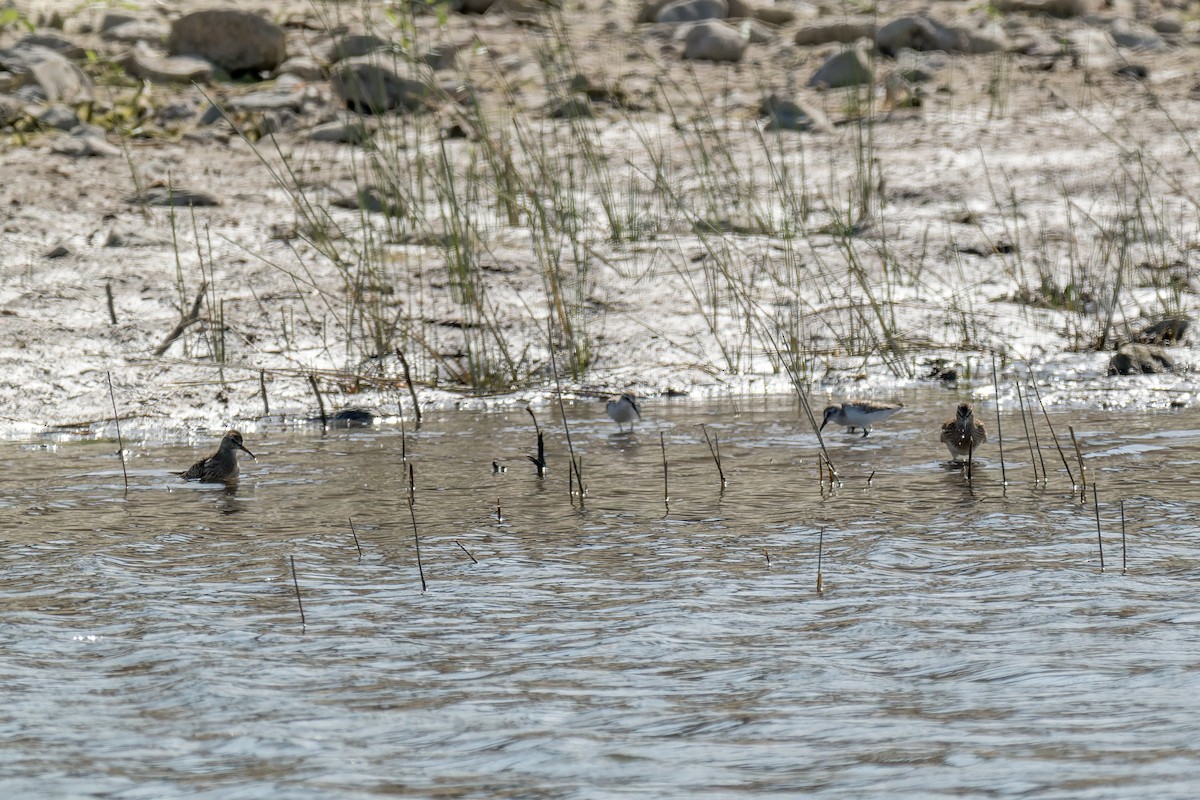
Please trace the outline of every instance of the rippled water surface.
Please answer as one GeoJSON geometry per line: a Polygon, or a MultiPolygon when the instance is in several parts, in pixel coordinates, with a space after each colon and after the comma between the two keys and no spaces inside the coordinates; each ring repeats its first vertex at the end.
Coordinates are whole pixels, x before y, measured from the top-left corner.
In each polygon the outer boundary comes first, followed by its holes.
{"type": "Polygon", "coordinates": [[[1073,412],[1051,416],[1061,439],[1072,424],[1099,492],[1104,572],[1091,493],[1082,505],[1041,422],[1048,482],[1037,486],[1019,416],[1004,415],[1008,488],[1004,488],[994,433],[970,479],[947,465],[934,431],[954,406],[950,395],[921,395],[865,440],[826,427],[828,450],[845,483],[831,491],[818,485],[816,438],[784,398],[717,405],[650,401],[635,433],[619,435],[598,404],[567,408],[589,493],[582,504],[568,493],[566,449],[557,415],[541,410],[551,472],[540,480],[524,456],[535,448],[532,421],[524,411],[434,414],[405,444],[416,482],[414,513],[428,590],[421,592],[400,430],[247,432],[258,463],[246,461],[237,492],[180,483],[172,475],[209,449],[133,444],[128,493],[110,443],[5,443],[10,469],[0,485],[0,795],[13,798],[723,797],[1193,797],[1200,772],[1200,413],[1073,412]],[[723,493],[699,424],[718,439],[729,486],[723,493]],[[667,450],[670,505],[664,505],[660,431],[667,450]],[[302,628],[289,564],[295,562],[306,622],[302,628]],[[817,591],[818,543],[823,529],[822,592],[817,591]],[[1127,551],[1122,546],[1119,500],[1124,500],[1127,551]]]}

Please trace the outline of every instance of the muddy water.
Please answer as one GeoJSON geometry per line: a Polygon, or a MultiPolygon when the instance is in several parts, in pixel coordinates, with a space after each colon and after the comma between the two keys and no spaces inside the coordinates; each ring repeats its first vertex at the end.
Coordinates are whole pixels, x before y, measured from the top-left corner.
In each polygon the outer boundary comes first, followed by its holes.
{"type": "Polygon", "coordinates": [[[1101,572],[1094,511],[1074,498],[1057,452],[1047,444],[1048,486],[1035,485],[1018,418],[1005,415],[1007,489],[993,442],[971,477],[947,467],[933,431],[954,405],[949,395],[927,395],[862,439],[834,430],[827,443],[845,484],[831,492],[816,485],[815,439],[786,400],[647,404],[646,419],[633,435],[619,435],[598,404],[569,409],[589,491],[583,506],[569,497],[560,426],[543,410],[552,473],[540,481],[526,459],[535,438],[526,412],[434,415],[406,444],[416,479],[415,512],[428,591],[421,592],[398,428],[328,433],[260,430],[246,437],[256,454],[236,492],[180,484],[169,475],[202,454],[188,447],[133,445],[127,494],[110,443],[4,444],[10,471],[0,486],[0,796],[9,797],[751,797],[1120,796],[1191,797],[1200,768],[1200,413],[1073,412],[1053,417],[1061,434],[1072,423],[1098,485],[1106,571],[1101,572]],[[699,424],[718,437],[729,486],[721,491],[699,424]],[[1118,499],[1125,499],[1128,572],[1123,574],[1118,499]],[[301,627],[289,565],[294,556],[307,625],[301,627]],[[667,446],[670,506],[664,506],[660,430],[667,446]],[[821,528],[824,592],[814,590],[821,528]]]}

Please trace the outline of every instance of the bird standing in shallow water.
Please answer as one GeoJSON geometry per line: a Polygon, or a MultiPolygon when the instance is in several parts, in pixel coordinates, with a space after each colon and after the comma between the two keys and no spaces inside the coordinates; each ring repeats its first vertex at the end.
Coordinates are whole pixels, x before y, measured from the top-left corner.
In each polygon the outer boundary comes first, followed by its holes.
{"type": "Polygon", "coordinates": [[[641,420],[639,400],[633,393],[623,393],[608,400],[606,404],[606,410],[609,417],[618,423],[619,430],[624,422],[630,423],[632,431],[632,423],[635,418],[641,420]]]}
{"type": "Polygon", "coordinates": [[[944,423],[941,429],[940,441],[946,445],[953,461],[961,461],[965,458],[969,458],[974,451],[987,441],[986,431],[982,423],[974,419],[972,404],[963,402],[957,408],[955,418],[944,423]]]}
{"type": "Polygon", "coordinates": [[[854,401],[826,407],[823,414],[823,419],[820,429],[830,422],[848,427],[850,432],[854,432],[854,428],[863,427],[863,438],[869,434],[873,425],[886,419],[904,408],[902,404],[879,403],[872,401],[854,401]]]}
{"type": "Polygon", "coordinates": [[[242,450],[255,459],[254,454],[244,447],[242,435],[236,430],[229,430],[223,437],[216,453],[209,457],[199,461],[186,471],[176,473],[186,480],[197,480],[203,482],[216,482],[229,483],[238,480],[239,470],[237,451],[242,450]]]}

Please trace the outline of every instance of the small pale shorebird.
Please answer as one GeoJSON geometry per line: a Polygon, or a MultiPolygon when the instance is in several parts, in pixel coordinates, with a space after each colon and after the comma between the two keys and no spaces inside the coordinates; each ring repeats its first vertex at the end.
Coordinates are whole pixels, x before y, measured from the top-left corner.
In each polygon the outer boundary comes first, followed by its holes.
{"type": "Polygon", "coordinates": [[[971,457],[972,453],[988,440],[984,425],[973,417],[973,406],[969,403],[962,403],[957,408],[955,418],[944,423],[941,429],[940,441],[947,446],[953,460],[957,462],[971,457]]]}
{"type": "Polygon", "coordinates": [[[606,410],[609,417],[618,423],[619,430],[624,423],[630,423],[632,431],[632,423],[634,419],[641,420],[640,405],[636,395],[627,392],[609,399],[606,404],[606,410]]]}
{"type": "Polygon", "coordinates": [[[823,419],[820,429],[830,422],[848,427],[850,433],[862,426],[864,438],[869,434],[873,425],[886,419],[903,408],[903,404],[893,404],[870,401],[852,401],[824,408],[823,419]]]}
{"type": "Polygon", "coordinates": [[[223,437],[216,453],[197,462],[187,471],[176,473],[186,480],[197,480],[203,482],[213,482],[230,483],[238,480],[239,470],[237,451],[242,450],[255,459],[254,454],[244,447],[241,433],[236,430],[229,430],[223,437]]]}

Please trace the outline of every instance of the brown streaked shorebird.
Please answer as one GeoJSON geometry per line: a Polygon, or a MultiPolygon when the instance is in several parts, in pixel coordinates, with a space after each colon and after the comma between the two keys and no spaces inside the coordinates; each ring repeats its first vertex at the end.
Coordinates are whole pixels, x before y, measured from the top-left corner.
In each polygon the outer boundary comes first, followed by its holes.
{"type": "Polygon", "coordinates": [[[862,437],[865,438],[871,431],[873,424],[885,420],[893,414],[903,409],[903,404],[882,403],[868,400],[845,402],[839,405],[832,405],[825,408],[820,430],[830,423],[847,426],[849,432],[853,433],[856,428],[863,427],[862,437]]]}
{"type": "Polygon", "coordinates": [[[230,430],[224,434],[216,453],[197,462],[188,470],[176,473],[184,479],[205,482],[231,483],[238,479],[239,469],[237,451],[242,450],[255,459],[254,454],[244,447],[242,434],[236,430],[230,430]]]}
{"type": "Polygon", "coordinates": [[[984,425],[973,417],[973,406],[969,403],[962,403],[957,408],[955,418],[942,424],[940,441],[948,447],[952,460],[959,461],[968,458],[988,439],[984,425]]]}

